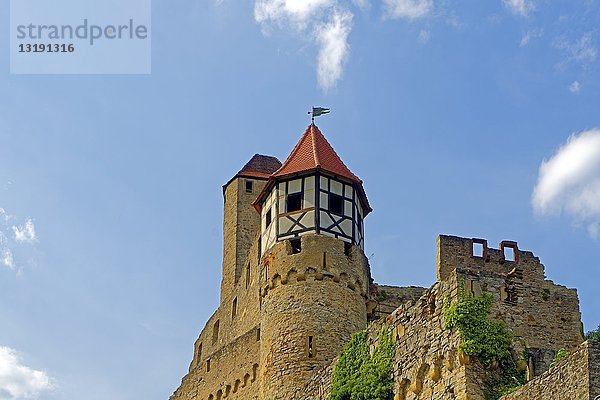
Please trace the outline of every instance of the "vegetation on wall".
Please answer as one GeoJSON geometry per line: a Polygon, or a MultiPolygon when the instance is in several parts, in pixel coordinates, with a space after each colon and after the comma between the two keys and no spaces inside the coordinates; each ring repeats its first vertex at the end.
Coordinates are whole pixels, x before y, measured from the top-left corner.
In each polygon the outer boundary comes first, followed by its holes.
{"type": "Polygon", "coordinates": [[[458,351],[478,359],[489,370],[488,377],[485,383],[484,392],[486,400],[495,400],[520,388],[525,382],[525,376],[524,371],[519,371],[511,355],[513,336],[503,323],[494,321],[488,317],[493,300],[493,294],[484,294],[480,297],[473,297],[465,295],[463,283],[461,287],[458,301],[452,303],[447,299],[444,305],[444,323],[446,329],[456,330],[460,333],[462,341],[458,351]]]}
{"type": "Polygon", "coordinates": [[[597,329],[589,332],[586,335],[586,339],[589,340],[600,342],[600,324],[597,329]]]}
{"type": "Polygon", "coordinates": [[[568,351],[564,349],[560,349],[556,354],[551,363],[549,367],[549,368],[553,368],[555,366],[562,360],[568,357],[569,356],[569,352],[568,351]]]}
{"type": "Polygon", "coordinates": [[[445,328],[452,330],[457,329],[460,333],[462,340],[459,350],[470,356],[476,357],[485,364],[489,364],[500,361],[510,356],[510,351],[513,339],[511,334],[502,322],[493,321],[488,316],[493,299],[492,294],[485,294],[480,298],[466,296],[462,289],[458,301],[452,304],[447,300],[444,306],[444,318],[445,328]]]}
{"type": "Polygon", "coordinates": [[[395,354],[395,346],[389,329],[381,329],[378,338],[378,345],[370,355],[367,331],[362,331],[353,335],[349,343],[343,348],[333,374],[329,400],[393,400],[393,388],[392,367],[395,354]]]}

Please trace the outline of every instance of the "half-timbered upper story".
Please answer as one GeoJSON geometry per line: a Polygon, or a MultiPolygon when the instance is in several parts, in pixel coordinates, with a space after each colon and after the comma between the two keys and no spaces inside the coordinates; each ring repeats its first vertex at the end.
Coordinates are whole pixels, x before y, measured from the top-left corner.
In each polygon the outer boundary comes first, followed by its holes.
{"type": "Polygon", "coordinates": [[[261,252],[263,253],[278,241],[291,240],[294,247],[294,239],[306,234],[320,234],[338,238],[348,243],[364,248],[364,231],[363,220],[371,210],[361,180],[348,169],[317,127],[311,124],[281,167],[271,175],[267,183],[253,204],[261,215],[261,252]]]}

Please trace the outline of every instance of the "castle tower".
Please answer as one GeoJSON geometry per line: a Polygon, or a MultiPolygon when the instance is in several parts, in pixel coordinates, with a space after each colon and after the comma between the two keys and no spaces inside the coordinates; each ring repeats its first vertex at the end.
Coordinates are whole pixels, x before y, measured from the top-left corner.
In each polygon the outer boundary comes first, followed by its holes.
{"type": "Polygon", "coordinates": [[[221,290],[221,304],[229,296],[244,271],[244,262],[252,243],[256,238],[260,224],[260,219],[252,204],[267,182],[271,174],[281,167],[281,163],[276,157],[255,154],[247,164],[228,182],[223,186],[224,206],[223,231],[224,238],[223,259],[223,267],[221,290]]]}
{"type": "Polygon", "coordinates": [[[317,370],[333,360],[353,333],[365,328],[367,321],[366,303],[371,279],[368,262],[363,252],[364,240],[363,219],[371,210],[360,179],[347,168],[316,126],[310,125],[283,165],[271,176],[253,204],[260,213],[261,245],[261,326],[260,361],[261,399],[292,399],[317,370]]]}

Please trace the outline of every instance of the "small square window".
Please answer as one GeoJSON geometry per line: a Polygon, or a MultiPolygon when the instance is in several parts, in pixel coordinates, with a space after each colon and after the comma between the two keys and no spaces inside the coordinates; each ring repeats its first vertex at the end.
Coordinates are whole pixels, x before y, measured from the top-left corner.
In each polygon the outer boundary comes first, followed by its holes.
{"type": "Polygon", "coordinates": [[[253,181],[247,180],[245,182],[245,189],[247,193],[252,193],[253,191],[253,181]]]}
{"type": "Polygon", "coordinates": [[[293,193],[295,194],[290,194],[287,196],[286,207],[287,212],[291,212],[298,211],[302,209],[302,194],[300,193],[293,193]]]}
{"type": "Polygon", "coordinates": [[[301,239],[297,238],[299,239],[294,239],[290,240],[290,242],[292,249],[292,254],[297,254],[301,252],[301,239]]]}
{"type": "Polygon", "coordinates": [[[272,216],[271,209],[269,209],[266,214],[265,219],[266,219],[265,223],[267,228],[269,227],[272,221],[272,216]]]}
{"type": "Polygon", "coordinates": [[[329,193],[329,211],[334,214],[343,215],[343,197],[333,193],[329,193]]]}

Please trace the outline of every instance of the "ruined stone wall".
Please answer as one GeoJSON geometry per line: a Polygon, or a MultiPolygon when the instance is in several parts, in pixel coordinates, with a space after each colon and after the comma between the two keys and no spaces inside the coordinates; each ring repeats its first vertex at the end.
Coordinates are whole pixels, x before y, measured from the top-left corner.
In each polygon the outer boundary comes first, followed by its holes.
{"type": "Polygon", "coordinates": [[[291,245],[287,242],[278,243],[263,257],[264,275],[261,327],[262,331],[261,352],[261,394],[263,399],[298,399],[299,392],[319,369],[330,364],[353,333],[365,328],[367,320],[366,305],[370,276],[367,261],[359,247],[353,246],[347,255],[343,241],[318,235],[306,235],[301,237],[301,251],[293,255],[291,245]]]}
{"type": "Polygon", "coordinates": [[[373,315],[374,319],[378,319],[386,316],[390,314],[400,306],[410,301],[414,302],[420,298],[424,294],[427,289],[425,288],[412,286],[408,287],[400,287],[378,284],[374,284],[375,291],[374,296],[376,303],[373,315]]]}
{"type": "Polygon", "coordinates": [[[501,400],[585,400],[594,400],[600,393],[600,342],[586,342],[581,345],[567,358],[545,373],[529,382],[521,389],[509,395],[503,396],[501,400]]]}
{"type": "Polygon", "coordinates": [[[522,348],[529,349],[531,377],[546,371],[556,352],[562,348],[572,351],[583,341],[578,297],[576,290],[557,285],[545,278],[544,267],[533,253],[519,250],[516,242],[502,242],[499,249],[487,248],[487,241],[480,239],[470,239],[440,235],[438,239],[438,278],[443,279],[457,269],[463,276],[466,293],[478,296],[483,292],[493,293],[499,301],[495,301],[492,306],[492,318],[504,321],[511,330],[522,348]],[[514,249],[514,261],[505,259],[503,247],[514,249]],[[473,243],[482,243],[483,251],[480,256],[473,255],[473,243]]]}

